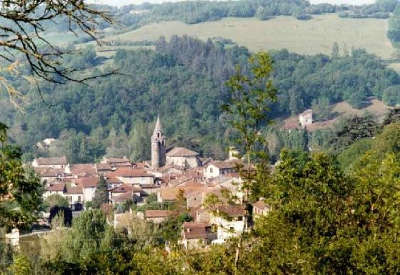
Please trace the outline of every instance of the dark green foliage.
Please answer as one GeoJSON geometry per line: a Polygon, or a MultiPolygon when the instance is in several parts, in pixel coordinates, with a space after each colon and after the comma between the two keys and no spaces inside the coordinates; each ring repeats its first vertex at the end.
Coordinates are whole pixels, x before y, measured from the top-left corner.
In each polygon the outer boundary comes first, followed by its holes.
{"type": "Polygon", "coordinates": [[[175,242],[179,239],[181,232],[182,224],[185,222],[189,222],[193,220],[193,218],[187,213],[183,213],[177,216],[171,217],[166,221],[160,224],[160,230],[161,236],[164,242],[166,241],[171,242],[175,242]]]}
{"type": "Polygon", "coordinates": [[[400,85],[395,85],[397,86],[392,86],[385,89],[382,96],[382,99],[385,104],[389,106],[395,106],[399,104],[400,100],[400,85]]]}
{"type": "Polygon", "coordinates": [[[400,43],[400,5],[398,5],[395,9],[392,16],[389,20],[389,25],[387,35],[388,37],[391,41],[394,46],[396,46],[399,41],[400,43]]]}
{"type": "Polygon", "coordinates": [[[63,225],[66,226],[71,226],[72,222],[72,218],[73,218],[72,214],[72,210],[68,207],[62,206],[58,206],[56,205],[50,208],[49,224],[50,223],[51,224],[54,218],[61,215],[63,218],[63,225]]]}
{"type": "Polygon", "coordinates": [[[44,204],[45,208],[48,209],[49,209],[55,206],[64,207],[68,207],[69,205],[69,204],[68,200],[64,197],[58,194],[52,194],[45,199],[44,204]]]}
{"type": "Polygon", "coordinates": [[[385,118],[382,124],[384,126],[391,124],[391,123],[400,122],[400,108],[393,108],[395,109],[391,109],[385,118]]]}
{"type": "Polygon", "coordinates": [[[355,116],[355,117],[345,120],[341,129],[336,132],[336,135],[331,142],[332,142],[333,146],[336,150],[342,150],[348,146],[352,144],[358,140],[365,138],[369,138],[374,136],[378,133],[379,128],[378,124],[369,116],[361,117],[355,116]]]}
{"type": "MultiPolygon", "coordinates": [[[[27,157],[66,155],[72,163],[97,161],[105,154],[116,157],[126,156],[135,161],[150,159],[149,140],[156,115],[160,113],[166,130],[168,146],[186,146],[207,156],[223,158],[225,154],[224,145],[232,134],[224,122],[219,106],[226,101],[229,95],[227,88],[224,84],[235,71],[235,65],[241,65],[243,73],[247,73],[249,52],[244,48],[239,47],[226,40],[219,39],[203,42],[192,38],[173,36],[169,42],[162,38],[155,43],[155,50],[119,51],[110,63],[127,75],[117,75],[104,79],[99,79],[90,86],[70,84],[62,87],[49,87],[43,90],[44,102],[35,96],[37,90],[32,90],[27,94],[34,99],[25,108],[27,115],[23,116],[0,102],[4,109],[0,114],[0,120],[10,121],[13,141],[21,145],[27,157]],[[39,141],[49,137],[60,138],[48,151],[35,150],[34,145],[39,141]],[[55,105],[49,108],[47,102],[55,105]]],[[[381,99],[386,88],[400,84],[400,78],[396,72],[387,68],[380,59],[361,50],[354,50],[351,56],[328,57],[323,55],[305,56],[290,53],[286,50],[270,52],[276,68],[272,73],[274,86],[279,90],[277,103],[269,103],[270,115],[275,118],[292,114],[297,114],[310,107],[318,109],[317,118],[322,120],[329,118],[327,105],[346,100],[358,107],[368,104],[368,99],[371,95],[381,99]]],[[[18,83],[20,90],[31,90],[25,82],[18,83]]]]}
{"type": "Polygon", "coordinates": [[[108,203],[109,197],[108,188],[107,183],[103,176],[101,176],[98,184],[96,188],[95,195],[92,202],[92,206],[95,208],[100,208],[104,203],[108,203]]]}
{"type": "Polygon", "coordinates": [[[13,227],[26,227],[36,221],[42,202],[42,197],[43,187],[38,177],[32,171],[27,169],[23,164],[22,159],[22,152],[18,147],[7,144],[7,127],[0,123],[0,227],[12,228],[13,227]]]}

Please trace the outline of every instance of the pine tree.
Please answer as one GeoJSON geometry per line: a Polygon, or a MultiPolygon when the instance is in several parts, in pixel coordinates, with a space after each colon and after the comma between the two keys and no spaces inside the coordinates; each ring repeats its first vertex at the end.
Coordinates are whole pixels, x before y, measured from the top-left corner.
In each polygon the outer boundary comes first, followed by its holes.
{"type": "Polygon", "coordinates": [[[108,191],[107,184],[103,176],[101,176],[100,179],[99,184],[98,184],[96,189],[95,194],[93,201],[93,207],[96,208],[100,208],[102,204],[107,203],[108,201],[108,191]]]}

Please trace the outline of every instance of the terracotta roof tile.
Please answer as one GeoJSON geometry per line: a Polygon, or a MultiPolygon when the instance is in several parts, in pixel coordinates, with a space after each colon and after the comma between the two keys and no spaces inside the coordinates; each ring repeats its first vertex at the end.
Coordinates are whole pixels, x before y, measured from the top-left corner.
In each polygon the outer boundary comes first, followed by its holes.
{"type": "Polygon", "coordinates": [[[212,162],[211,162],[207,165],[213,165],[221,169],[232,169],[236,168],[239,162],[240,161],[214,161],[212,162]]]}
{"type": "Polygon", "coordinates": [[[84,177],[76,180],[77,184],[81,185],[84,188],[96,187],[99,182],[99,177],[84,177]]]}
{"type": "Polygon", "coordinates": [[[65,169],[49,168],[45,168],[35,167],[34,169],[37,174],[42,177],[54,177],[63,176],[65,175],[64,170],[65,169]]]}
{"type": "Polygon", "coordinates": [[[218,211],[228,215],[230,217],[235,217],[244,216],[246,213],[245,207],[242,205],[225,205],[218,207],[218,211]]]}
{"type": "Polygon", "coordinates": [[[206,239],[210,233],[211,227],[209,224],[205,223],[185,222],[183,225],[183,234],[185,239],[206,239]]]}
{"type": "Polygon", "coordinates": [[[71,165],[70,169],[72,174],[77,176],[80,177],[92,176],[97,175],[97,173],[96,168],[94,164],[73,164],[75,165],[71,165]]]}
{"type": "Polygon", "coordinates": [[[252,204],[254,208],[255,207],[263,210],[269,209],[269,206],[263,201],[260,200],[252,204]]]}
{"type": "Polygon", "coordinates": [[[36,159],[38,165],[67,165],[68,163],[67,159],[64,155],[63,157],[59,157],[45,158],[40,158],[36,159]]]}
{"type": "Polygon", "coordinates": [[[173,215],[174,212],[169,210],[146,210],[145,213],[145,218],[165,218],[170,216],[173,215]]]}
{"type": "Polygon", "coordinates": [[[195,157],[199,155],[197,152],[193,151],[183,147],[175,147],[167,153],[167,157],[195,157]]]}
{"type": "Polygon", "coordinates": [[[58,192],[63,192],[65,189],[65,183],[60,183],[56,184],[50,184],[46,189],[47,191],[58,192]]]}
{"type": "Polygon", "coordinates": [[[110,178],[123,177],[154,177],[154,175],[150,174],[145,170],[140,168],[138,169],[127,167],[121,167],[112,172],[107,173],[106,176],[110,178]]]}
{"type": "Polygon", "coordinates": [[[67,186],[67,192],[65,193],[70,194],[83,194],[82,186],[67,186]]]}
{"type": "Polygon", "coordinates": [[[111,165],[107,163],[97,163],[96,166],[97,171],[111,171],[112,169],[111,165]]]}

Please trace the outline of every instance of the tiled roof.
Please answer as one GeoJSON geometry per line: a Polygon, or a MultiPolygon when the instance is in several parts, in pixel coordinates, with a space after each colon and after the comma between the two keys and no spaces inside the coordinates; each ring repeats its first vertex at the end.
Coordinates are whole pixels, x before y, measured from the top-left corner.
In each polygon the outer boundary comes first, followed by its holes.
{"type": "Polygon", "coordinates": [[[96,187],[99,182],[99,177],[84,177],[76,180],[76,182],[84,188],[96,187]]]}
{"type": "Polygon", "coordinates": [[[145,170],[140,168],[138,169],[127,167],[121,167],[112,172],[107,173],[107,177],[113,178],[118,177],[155,177],[151,174],[150,174],[145,170]]]}
{"type": "Polygon", "coordinates": [[[217,168],[224,169],[233,169],[237,167],[238,163],[238,161],[212,161],[214,162],[210,162],[209,165],[213,165],[217,167],[217,168]]]}
{"type": "Polygon", "coordinates": [[[200,155],[196,152],[183,147],[175,147],[166,154],[167,157],[194,157],[200,155]]]}
{"type": "Polygon", "coordinates": [[[38,165],[66,165],[68,164],[67,159],[64,155],[63,157],[59,157],[45,158],[40,158],[36,159],[38,165]]]}
{"type": "Polygon", "coordinates": [[[252,204],[254,208],[255,207],[259,209],[264,210],[269,209],[269,207],[266,203],[265,205],[265,202],[260,200],[252,204]]]}
{"type": "Polygon", "coordinates": [[[112,202],[115,203],[119,203],[124,202],[130,200],[132,200],[133,195],[131,194],[133,193],[128,192],[127,193],[123,193],[116,196],[113,196],[112,198],[112,202]]]}
{"type": "Polygon", "coordinates": [[[73,164],[75,165],[71,165],[70,169],[72,174],[78,176],[84,177],[88,176],[92,176],[97,175],[97,173],[96,168],[94,164],[73,164]]]}
{"type": "Polygon", "coordinates": [[[218,211],[223,213],[229,216],[230,217],[235,217],[244,216],[246,213],[245,207],[242,205],[224,205],[219,207],[218,206],[218,211]]]}
{"type": "Polygon", "coordinates": [[[35,167],[34,169],[37,174],[42,177],[52,177],[63,176],[64,174],[64,169],[50,168],[45,168],[35,167]]]}
{"type": "Polygon", "coordinates": [[[111,190],[112,193],[132,193],[133,188],[132,185],[126,184],[122,184],[116,187],[111,190]]]}
{"type": "Polygon", "coordinates": [[[67,192],[65,193],[70,194],[83,194],[82,186],[67,186],[67,192]]]}
{"type": "Polygon", "coordinates": [[[195,185],[191,184],[187,186],[183,185],[184,186],[175,187],[171,187],[161,188],[160,191],[160,195],[162,199],[168,201],[172,201],[176,200],[178,195],[180,191],[183,191],[185,197],[193,193],[200,192],[204,191],[207,187],[202,184],[198,183],[195,185]]]}
{"type": "Polygon", "coordinates": [[[97,171],[111,171],[112,169],[111,165],[107,163],[97,163],[96,166],[97,171]]]}
{"type": "Polygon", "coordinates": [[[106,183],[113,184],[122,184],[122,181],[119,179],[115,177],[107,177],[106,181],[108,182],[106,183]]]}
{"type": "Polygon", "coordinates": [[[46,189],[47,191],[58,192],[63,192],[65,188],[65,183],[60,183],[56,184],[50,184],[46,189]]]}
{"type": "Polygon", "coordinates": [[[210,225],[206,223],[184,222],[183,226],[183,230],[184,238],[187,239],[206,239],[208,236],[210,225]]]}
{"type": "Polygon", "coordinates": [[[165,218],[172,215],[173,213],[173,211],[165,210],[146,210],[145,213],[145,218],[165,218]]]}

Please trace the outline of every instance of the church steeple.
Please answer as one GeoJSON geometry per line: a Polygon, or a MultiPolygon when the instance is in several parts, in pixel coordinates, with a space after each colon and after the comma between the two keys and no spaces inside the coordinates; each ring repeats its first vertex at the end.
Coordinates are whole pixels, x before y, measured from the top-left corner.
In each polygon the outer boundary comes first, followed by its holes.
{"type": "Polygon", "coordinates": [[[162,128],[159,115],[158,114],[156,124],[153,132],[153,136],[158,132],[162,133],[162,128]]]}
{"type": "Polygon", "coordinates": [[[159,116],[158,116],[151,140],[151,158],[152,168],[156,169],[165,165],[166,158],[166,154],[165,137],[162,128],[159,116]]]}

